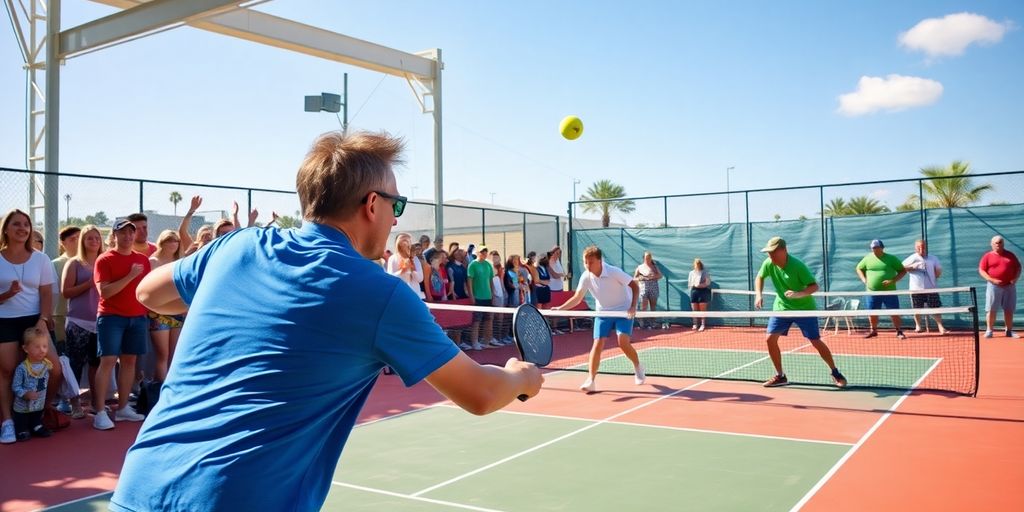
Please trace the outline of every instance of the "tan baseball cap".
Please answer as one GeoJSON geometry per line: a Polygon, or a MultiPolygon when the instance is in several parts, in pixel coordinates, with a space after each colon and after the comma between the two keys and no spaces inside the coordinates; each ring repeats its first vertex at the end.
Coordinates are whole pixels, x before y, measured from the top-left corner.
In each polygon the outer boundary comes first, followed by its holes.
{"type": "Polygon", "coordinates": [[[761,249],[760,252],[768,253],[773,251],[779,248],[786,248],[786,241],[781,237],[776,236],[770,239],[769,240],[764,248],[761,249]]]}

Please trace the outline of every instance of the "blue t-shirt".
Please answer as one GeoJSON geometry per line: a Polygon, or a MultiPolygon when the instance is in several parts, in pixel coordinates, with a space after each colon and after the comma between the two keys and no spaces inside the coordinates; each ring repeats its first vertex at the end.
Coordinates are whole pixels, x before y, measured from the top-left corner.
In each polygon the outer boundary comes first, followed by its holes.
{"type": "Polygon", "coordinates": [[[344,234],[331,227],[308,222],[299,229],[244,229],[219,238],[190,257],[175,262],[173,277],[179,293],[190,309],[158,402],[128,452],[110,508],[116,511],[272,510],[277,511],[319,510],[327,495],[339,456],[359,413],[384,364],[393,368],[410,387],[455,357],[460,352],[439,327],[423,303],[407,285],[355,251],[344,234]]]}

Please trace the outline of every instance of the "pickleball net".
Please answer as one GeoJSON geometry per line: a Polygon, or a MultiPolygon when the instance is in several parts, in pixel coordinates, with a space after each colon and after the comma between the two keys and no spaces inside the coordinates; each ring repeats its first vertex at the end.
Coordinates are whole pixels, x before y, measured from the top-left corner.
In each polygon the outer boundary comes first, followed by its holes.
{"type": "MultiPolygon", "coordinates": [[[[631,340],[649,376],[708,378],[727,380],[765,381],[775,373],[765,342],[767,321],[771,317],[813,317],[817,321],[822,341],[830,348],[837,366],[849,380],[849,387],[934,390],[967,395],[976,395],[979,377],[979,345],[977,308],[971,305],[930,308],[902,307],[909,297],[900,297],[900,309],[873,311],[846,308],[811,311],[669,311],[637,312],[631,340]],[[878,336],[866,338],[871,314],[879,316],[878,336]],[[890,319],[894,315],[901,317],[906,338],[899,339],[890,319]],[[914,315],[920,315],[921,332],[915,332],[914,315]],[[941,319],[946,334],[940,334],[934,318],[941,319]]],[[[429,303],[429,307],[441,327],[478,362],[502,365],[515,351],[511,338],[513,307],[487,307],[445,303],[429,303]]],[[[592,325],[596,316],[622,316],[626,314],[584,310],[558,311],[540,310],[554,330],[552,362],[546,368],[586,372],[593,339],[592,325]]],[[[784,369],[791,384],[832,386],[833,382],[828,367],[795,323],[779,341],[784,369]]],[[[613,341],[605,339],[600,373],[632,375],[633,367],[613,341]]],[[[971,290],[942,293],[963,294],[958,300],[971,296],[971,290]]],[[[765,293],[765,307],[770,308],[770,293],[765,293]]],[[[820,297],[824,302],[836,297],[820,297]]]]}

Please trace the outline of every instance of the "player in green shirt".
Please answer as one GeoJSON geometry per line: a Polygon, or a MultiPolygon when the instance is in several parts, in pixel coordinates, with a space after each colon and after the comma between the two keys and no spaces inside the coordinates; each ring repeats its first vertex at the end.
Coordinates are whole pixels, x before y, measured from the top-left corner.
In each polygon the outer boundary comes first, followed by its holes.
{"type": "MultiPolygon", "coordinates": [[[[860,280],[864,282],[868,291],[892,291],[897,290],[895,284],[908,273],[899,258],[884,252],[884,245],[881,240],[875,239],[869,244],[872,252],[867,255],[858,263],[856,270],[860,280]]],[[[885,309],[900,309],[899,301],[897,295],[868,295],[866,301],[867,310],[885,309]]],[[[872,338],[877,336],[878,316],[869,316],[870,330],[864,338],[872,338]]],[[[901,339],[907,339],[901,328],[901,320],[899,316],[893,315],[891,319],[896,331],[896,338],[901,339]]]]}
{"type": "MultiPolygon", "coordinates": [[[[755,280],[755,307],[760,310],[763,305],[762,292],[765,278],[770,278],[777,295],[773,307],[774,311],[800,310],[812,311],[817,308],[812,296],[819,288],[814,277],[808,268],[801,260],[789,255],[785,240],[780,237],[772,237],[761,251],[769,255],[762,265],[755,280]]],[[[810,342],[830,369],[833,380],[837,387],[844,388],[848,382],[835,365],[830,349],[821,341],[817,317],[769,317],[766,340],[769,354],[777,374],[763,384],[766,388],[787,385],[789,381],[783,370],[781,353],[778,342],[778,337],[787,335],[791,325],[795,323],[810,342]]]]}

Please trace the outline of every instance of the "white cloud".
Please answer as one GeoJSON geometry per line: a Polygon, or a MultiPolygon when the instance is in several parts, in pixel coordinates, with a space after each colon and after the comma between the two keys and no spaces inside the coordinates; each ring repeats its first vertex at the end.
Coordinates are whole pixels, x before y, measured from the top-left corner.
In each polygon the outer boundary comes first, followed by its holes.
{"type": "Polygon", "coordinates": [[[878,199],[883,199],[891,195],[892,191],[886,188],[880,188],[878,189],[872,190],[869,194],[870,197],[878,199]]]}
{"type": "Polygon", "coordinates": [[[931,18],[923,20],[898,37],[901,45],[911,50],[922,51],[931,57],[952,56],[961,56],[970,44],[994,44],[1001,41],[1006,32],[1013,27],[1012,22],[999,23],[981,15],[964,12],[945,16],[941,18],[931,18]]]}
{"type": "Polygon", "coordinates": [[[882,110],[891,112],[933,104],[941,97],[943,90],[942,84],[930,79],[891,74],[883,78],[863,76],[859,79],[857,91],[840,95],[838,112],[847,116],[859,116],[882,110]]]}

